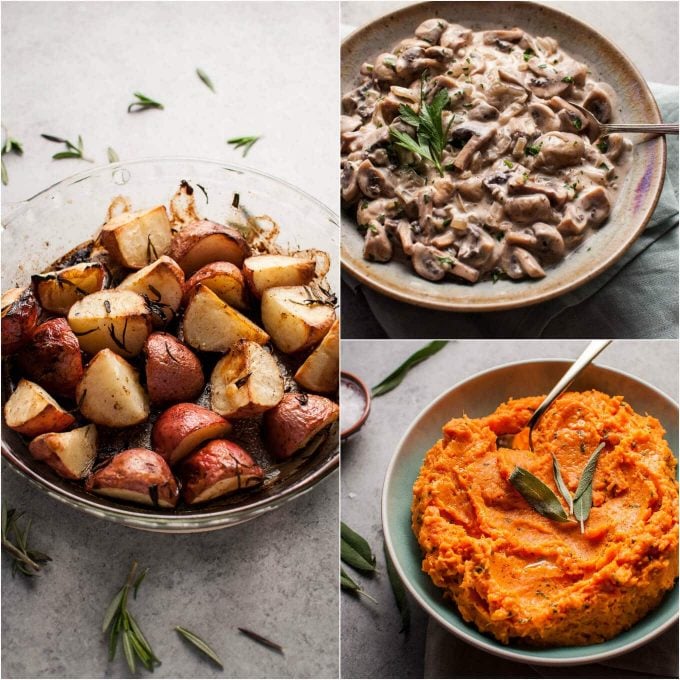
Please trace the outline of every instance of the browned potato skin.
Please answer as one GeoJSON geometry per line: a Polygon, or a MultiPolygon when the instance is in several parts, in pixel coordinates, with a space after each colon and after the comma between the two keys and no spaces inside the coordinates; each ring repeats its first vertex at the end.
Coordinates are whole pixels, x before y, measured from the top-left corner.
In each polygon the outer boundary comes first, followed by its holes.
{"type": "Polygon", "coordinates": [[[264,437],[267,449],[277,460],[287,460],[297,451],[305,446],[318,432],[339,418],[339,406],[327,398],[318,395],[288,393],[276,407],[266,412],[263,417],[264,437]]]}
{"type": "Polygon", "coordinates": [[[264,478],[264,472],[244,449],[229,440],[219,439],[210,442],[184,460],[179,470],[180,478],[182,482],[182,494],[186,503],[191,504],[202,494],[222,480],[235,477],[239,478],[239,489],[249,488],[260,484],[264,478]]]}
{"type": "Polygon", "coordinates": [[[144,351],[146,359],[146,375],[147,389],[151,402],[156,404],[192,401],[200,395],[205,383],[204,374],[200,361],[188,347],[177,340],[173,335],[162,332],[157,332],[150,335],[145,344],[144,351]]]}
{"type": "MultiPolygon", "coordinates": [[[[2,312],[1,335],[1,346],[3,355],[13,354],[26,344],[31,338],[38,322],[39,306],[30,287],[25,289],[9,303],[3,306],[2,312]]],[[[12,294],[11,290],[7,291],[3,297],[12,294]]]]}
{"type": "MultiPolygon", "coordinates": [[[[77,480],[86,477],[89,472],[91,465],[80,474],[75,474],[72,470],[65,466],[60,457],[54,451],[51,445],[53,438],[58,438],[65,433],[47,433],[34,438],[29,445],[29,451],[36,460],[42,461],[51,467],[61,476],[67,479],[77,480]]],[[[80,429],[95,428],[93,424],[80,429]]],[[[70,434],[76,432],[74,430],[65,434],[70,434]]],[[[96,432],[95,434],[95,447],[96,445],[96,432]]]]}
{"type": "Polygon", "coordinates": [[[152,444],[155,450],[165,459],[172,464],[178,461],[172,455],[187,437],[206,430],[206,434],[201,440],[198,434],[199,440],[193,448],[198,448],[204,441],[226,435],[232,427],[227,420],[210,410],[192,403],[181,403],[172,406],[162,413],[155,423],[152,430],[152,444]]]}
{"type": "Polygon", "coordinates": [[[204,266],[195,273],[185,283],[183,303],[185,307],[188,302],[192,291],[199,282],[205,285],[219,295],[223,301],[240,310],[245,310],[249,308],[249,303],[245,281],[241,270],[234,264],[227,262],[213,262],[204,266]],[[233,295],[229,295],[229,299],[222,295],[217,286],[213,284],[213,281],[222,277],[227,277],[233,279],[235,289],[233,295]]]}
{"type": "Polygon", "coordinates": [[[136,448],[123,451],[113,456],[108,464],[89,475],[85,483],[85,490],[95,492],[100,488],[112,488],[125,489],[142,494],[149,494],[149,487],[157,486],[158,500],[163,501],[174,507],[178,501],[179,493],[178,484],[165,460],[158,454],[153,451],[142,448],[136,448]]]}
{"type": "Polygon", "coordinates": [[[74,399],[76,387],[84,373],[82,357],[78,340],[65,318],[53,318],[39,325],[35,331],[31,342],[18,353],[17,358],[23,375],[40,385],[51,394],[74,399]]]}
{"type": "Polygon", "coordinates": [[[6,424],[13,430],[29,437],[35,437],[46,433],[55,432],[62,432],[70,428],[75,422],[75,418],[69,413],[63,409],[58,405],[49,404],[41,411],[38,414],[21,424],[12,425],[8,414],[11,410],[12,403],[12,399],[23,382],[32,383],[23,377],[19,382],[15,390],[6,403],[4,409],[4,413],[6,424]]]}
{"type": "Polygon", "coordinates": [[[226,260],[240,268],[245,258],[251,255],[250,246],[238,230],[230,227],[206,220],[202,220],[186,226],[173,238],[168,255],[178,263],[187,275],[191,275],[210,262],[226,260]],[[218,256],[213,259],[207,259],[188,268],[186,259],[191,250],[204,238],[215,234],[223,236],[231,245],[232,256],[228,258],[218,256]]]}

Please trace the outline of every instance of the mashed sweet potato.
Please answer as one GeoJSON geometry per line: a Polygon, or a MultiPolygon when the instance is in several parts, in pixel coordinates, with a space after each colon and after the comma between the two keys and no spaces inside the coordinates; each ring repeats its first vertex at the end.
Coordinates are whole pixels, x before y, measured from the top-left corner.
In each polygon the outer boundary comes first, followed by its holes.
{"type": "Polygon", "coordinates": [[[533,646],[586,645],[604,641],[631,627],[657,605],[678,576],[678,487],[674,476],[676,461],[663,436],[664,430],[656,418],[637,414],[621,397],[610,397],[596,390],[562,395],[543,416],[533,434],[534,452],[529,451],[526,425],[543,396],[509,400],[486,418],[454,418],[443,427],[443,437],[427,454],[415,485],[412,509],[413,529],[424,554],[423,570],[456,603],[464,619],[504,643],[517,642],[533,646]],[[551,453],[555,453],[572,496],[588,457],[601,441],[605,442],[593,480],[593,505],[583,534],[577,522],[556,522],[537,513],[507,480],[516,464],[537,476],[559,496],[553,477],[551,453]],[[497,447],[498,436],[516,434],[512,449],[497,447]]]}

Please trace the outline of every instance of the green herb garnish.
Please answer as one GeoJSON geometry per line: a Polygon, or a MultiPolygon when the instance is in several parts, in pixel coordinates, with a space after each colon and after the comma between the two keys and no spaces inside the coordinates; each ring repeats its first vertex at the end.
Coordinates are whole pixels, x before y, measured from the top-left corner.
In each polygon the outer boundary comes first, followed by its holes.
{"type": "Polygon", "coordinates": [[[527,145],[525,148],[525,155],[537,156],[539,153],[542,146],[542,142],[537,145],[527,145]]]}
{"type": "Polygon", "coordinates": [[[77,144],[74,144],[68,140],[51,135],[41,134],[44,139],[57,143],[62,143],[66,145],[67,150],[55,154],[51,157],[57,160],[64,159],[75,158],[84,160],[88,162],[93,162],[91,158],[86,158],[83,154],[84,150],[82,136],[78,136],[77,144]]]}
{"type": "Polygon", "coordinates": [[[523,57],[525,62],[528,62],[531,57],[535,55],[535,54],[533,50],[534,49],[528,48],[523,52],[523,57]]]}
{"type": "Polygon", "coordinates": [[[107,154],[109,162],[112,163],[118,162],[120,160],[117,153],[116,152],[112,147],[108,147],[107,150],[107,154]]]}
{"type": "Polygon", "coordinates": [[[566,76],[561,79],[564,83],[572,84],[574,82],[574,78],[571,76],[566,76]]]}
{"type": "Polygon", "coordinates": [[[223,671],[224,667],[222,662],[214,650],[208,644],[198,636],[190,631],[180,626],[176,626],[175,629],[182,637],[193,645],[209,658],[214,663],[223,671]]]}
{"type": "Polygon", "coordinates": [[[455,263],[453,259],[449,257],[447,257],[437,256],[437,260],[439,261],[441,265],[453,267],[455,263]]]}
{"type": "Polygon", "coordinates": [[[516,465],[507,481],[517,490],[533,509],[543,516],[556,521],[565,522],[569,521],[568,517],[554,492],[537,477],[525,469],[517,466],[516,465]]]}
{"type": "Polygon", "coordinates": [[[576,117],[570,119],[571,122],[573,126],[576,130],[581,130],[582,128],[582,122],[580,118],[576,117]]]}
{"type": "Polygon", "coordinates": [[[245,157],[254,144],[262,137],[260,136],[245,136],[241,137],[238,137],[227,140],[227,143],[234,146],[235,149],[243,148],[242,156],[245,157]]]}
{"type": "Polygon", "coordinates": [[[214,85],[211,80],[209,76],[201,69],[197,67],[196,74],[200,79],[211,91],[216,92],[214,85]]]}
{"type": "Polygon", "coordinates": [[[597,149],[602,153],[606,153],[608,150],[609,146],[609,142],[608,137],[604,136],[597,144],[597,149]]]}
{"type": "Polygon", "coordinates": [[[281,654],[285,654],[282,646],[250,630],[243,628],[239,627],[238,630],[245,635],[255,641],[262,645],[274,650],[281,654]]]}
{"type": "Polygon", "coordinates": [[[575,519],[579,521],[581,533],[584,531],[584,521],[588,518],[592,504],[592,483],[599,456],[605,445],[605,442],[601,442],[597,447],[589,459],[581,475],[578,486],[574,495],[573,506],[573,512],[575,519]]]}
{"type": "Polygon", "coordinates": [[[564,480],[562,476],[560,466],[556,457],[553,453],[552,457],[553,465],[553,475],[558,489],[567,503],[568,505],[570,514],[573,514],[573,500],[564,480]]]}
{"type": "Polygon", "coordinates": [[[399,612],[401,616],[402,626],[400,632],[408,633],[410,626],[410,609],[405,588],[396,570],[388,552],[385,544],[383,544],[383,548],[387,571],[391,586],[399,612]]]}
{"type": "Polygon", "coordinates": [[[430,342],[412,355],[394,371],[381,382],[372,388],[371,393],[371,397],[377,397],[387,393],[397,387],[404,379],[409,371],[418,364],[435,354],[445,347],[449,341],[438,341],[430,342]]]}
{"type": "Polygon", "coordinates": [[[342,589],[359,595],[363,595],[376,604],[379,604],[374,598],[361,588],[361,586],[357,583],[341,568],[340,577],[340,584],[342,589]]]}
{"type": "Polygon", "coordinates": [[[507,159],[504,159],[503,162],[505,166],[509,168],[513,168],[514,167],[514,163],[507,159]]]}
{"type": "MultiPolygon", "coordinates": [[[[2,148],[0,156],[4,156],[5,154],[14,153],[20,156],[23,155],[23,148],[21,143],[14,138],[8,137],[2,148]]],[[[1,170],[1,179],[3,185],[7,185],[9,180],[8,173],[3,159],[0,160],[1,170]]]]}
{"type": "Polygon", "coordinates": [[[600,169],[604,170],[605,172],[609,172],[610,170],[610,168],[603,162],[597,167],[600,169]]]}
{"type": "Polygon", "coordinates": [[[376,569],[376,560],[366,540],[347,526],[344,522],[341,522],[341,560],[347,564],[362,572],[370,573],[374,573],[376,569]]]}
{"type": "Polygon", "coordinates": [[[14,509],[8,509],[3,501],[2,508],[1,531],[1,539],[2,549],[12,558],[12,568],[11,572],[13,577],[19,572],[29,577],[36,576],[41,570],[41,565],[45,564],[51,560],[50,556],[29,546],[29,534],[32,522],[29,518],[24,528],[19,526],[19,519],[25,514],[14,509]]]}
{"type": "Polygon", "coordinates": [[[138,100],[129,104],[127,111],[129,113],[140,112],[149,109],[164,109],[164,106],[160,103],[146,96],[139,92],[134,92],[133,95],[138,100]]]}

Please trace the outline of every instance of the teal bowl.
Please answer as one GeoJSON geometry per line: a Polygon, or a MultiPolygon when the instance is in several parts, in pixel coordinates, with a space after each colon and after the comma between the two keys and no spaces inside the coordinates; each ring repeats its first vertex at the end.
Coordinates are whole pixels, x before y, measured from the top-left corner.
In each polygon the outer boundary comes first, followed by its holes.
{"type": "MultiPolygon", "coordinates": [[[[385,541],[391,557],[404,584],[421,607],[449,631],[468,643],[490,653],[510,660],[538,665],[567,666],[601,661],[629,652],[646,643],[670,627],[678,619],[678,583],[664,598],[658,607],[627,631],[606,642],[587,646],[559,647],[534,649],[502,644],[490,636],[480,633],[472,624],[465,622],[452,602],[444,600],[442,591],[435,586],[421,569],[421,551],[411,529],[410,509],[413,484],[417,477],[426,452],[441,436],[441,428],[451,418],[466,414],[472,418],[490,414],[501,403],[509,398],[547,393],[572,363],[555,359],[508,364],[486,371],[460,383],[437,398],[419,414],[401,440],[387,470],[382,495],[382,518],[385,541]]],[[[623,395],[628,403],[639,413],[649,413],[659,419],[666,431],[666,438],[677,459],[678,452],[678,405],[664,394],[645,382],[625,373],[591,364],[578,378],[570,389],[579,390],[596,389],[611,395],[623,395]]]]}

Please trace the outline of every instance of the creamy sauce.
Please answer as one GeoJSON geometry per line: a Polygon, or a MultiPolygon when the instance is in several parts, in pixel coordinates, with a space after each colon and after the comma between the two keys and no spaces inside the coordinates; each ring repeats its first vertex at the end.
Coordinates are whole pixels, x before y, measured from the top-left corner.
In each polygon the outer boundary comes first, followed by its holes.
{"type": "Polygon", "coordinates": [[[483,278],[542,278],[547,267],[558,263],[607,220],[629,163],[631,143],[618,134],[590,141],[588,119],[569,102],[582,105],[604,124],[615,116],[615,94],[608,84],[594,81],[587,66],[568,56],[551,37],[533,37],[520,29],[475,32],[437,18],[421,23],[414,34],[361,68],[361,85],[344,95],[341,128],[343,205],[355,208],[359,228],[365,231],[364,258],[386,263],[401,249],[419,276],[436,282],[450,276],[473,284],[483,278]],[[406,136],[422,148],[422,125],[417,130],[418,116],[441,100],[446,91],[444,108],[436,117],[444,136],[439,155],[424,143],[433,158],[428,158],[399,142],[406,136]]]}

